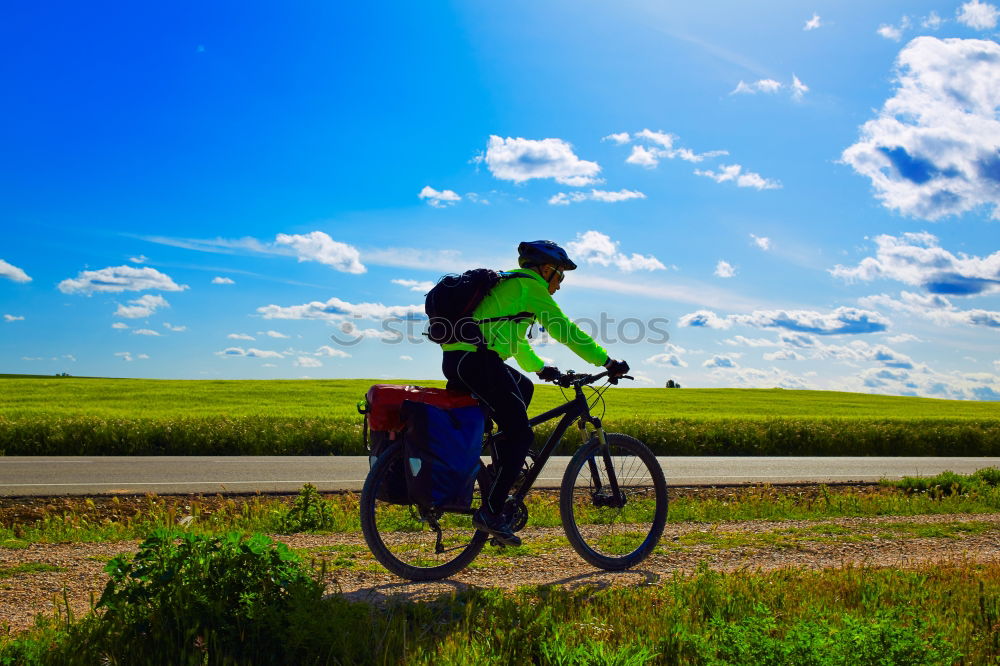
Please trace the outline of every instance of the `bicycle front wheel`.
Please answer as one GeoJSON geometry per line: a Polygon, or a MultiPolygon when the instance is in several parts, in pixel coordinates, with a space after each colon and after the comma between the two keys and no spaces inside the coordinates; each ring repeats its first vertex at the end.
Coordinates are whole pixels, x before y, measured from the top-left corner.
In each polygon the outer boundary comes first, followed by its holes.
{"type": "Polygon", "coordinates": [[[656,458],[646,445],[634,438],[623,434],[609,433],[606,437],[607,447],[606,451],[595,435],[571,459],[562,480],[560,498],[560,513],[568,540],[579,555],[590,564],[606,570],[623,570],[634,566],[648,557],[658,543],[666,523],[668,504],[666,479],[656,458]]]}
{"type": "MultiPolygon", "coordinates": [[[[398,503],[400,496],[399,483],[402,479],[404,459],[402,445],[394,444],[381,455],[368,474],[360,498],[361,526],[366,543],[377,560],[391,572],[401,577],[417,581],[437,580],[453,575],[466,567],[480,553],[489,535],[474,529],[470,515],[459,513],[423,513],[416,505],[398,503]],[[434,527],[435,522],[440,529],[440,535],[434,527]]],[[[479,507],[484,472],[481,472],[474,495],[473,508],[479,507]]]]}

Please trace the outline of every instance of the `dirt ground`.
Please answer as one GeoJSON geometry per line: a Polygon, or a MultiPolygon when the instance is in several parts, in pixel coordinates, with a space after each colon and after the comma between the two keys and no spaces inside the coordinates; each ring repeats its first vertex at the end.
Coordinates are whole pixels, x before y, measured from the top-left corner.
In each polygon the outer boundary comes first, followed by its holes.
{"type": "MultiPolygon", "coordinates": [[[[526,584],[551,584],[569,588],[649,585],[695,568],[704,560],[717,570],[769,570],[786,567],[821,568],[854,565],[909,567],[930,562],[969,561],[997,561],[1000,556],[1000,513],[846,518],[810,521],[751,521],[708,523],[668,523],[659,551],[633,570],[613,574],[592,568],[567,546],[542,549],[537,553],[508,558],[482,555],[473,566],[448,580],[431,583],[413,583],[367,566],[332,566],[327,573],[328,592],[375,603],[398,598],[419,600],[470,587],[497,587],[510,590],[526,584]]],[[[67,607],[76,615],[87,613],[108,580],[103,568],[111,557],[136,551],[138,541],[123,542],[34,544],[19,548],[0,547],[0,627],[7,624],[13,632],[29,627],[37,613],[49,614],[67,607]],[[10,571],[25,564],[52,570],[10,571]]],[[[47,510],[71,508],[87,501],[83,498],[0,498],[0,524],[31,522],[47,510]]],[[[361,534],[299,534],[274,537],[319,559],[334,551],[366,551],[361,534]]],[[[90,498],[89,510],[110,517],[141,510],[147,498],[90,498]]],[[[519,533],[526,544],[549,542],[562,531],[557,528],[531,528],[519,533]]],[[[734,489],[671,489],[675,497],[684,492],[725,495],[734,489]]],[[[214,498],[197,498],[207,509],[214,498]]],[[[793,488],[788,492],[810,492],[793,488]]]]}

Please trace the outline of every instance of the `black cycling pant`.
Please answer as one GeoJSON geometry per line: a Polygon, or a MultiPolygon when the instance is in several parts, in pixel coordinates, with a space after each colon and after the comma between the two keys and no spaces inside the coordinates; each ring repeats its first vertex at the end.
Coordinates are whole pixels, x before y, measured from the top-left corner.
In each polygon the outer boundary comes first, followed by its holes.
{"type": "Polygon", "coordinates": [[[527,377],[503,362],[499,355],[491,351],[444,351],[442,369],[449,389],[474,393],[481,403],[492,411],[492,417],[504,435],[497,443],[497,455],[495,481],[484,499],[484,504],[488,511],[495,514],[500,513],[523,465],[528,451],[534,441],[534,434],[528,423],[527,408],[533,395],[534,385],[527,377]]]}

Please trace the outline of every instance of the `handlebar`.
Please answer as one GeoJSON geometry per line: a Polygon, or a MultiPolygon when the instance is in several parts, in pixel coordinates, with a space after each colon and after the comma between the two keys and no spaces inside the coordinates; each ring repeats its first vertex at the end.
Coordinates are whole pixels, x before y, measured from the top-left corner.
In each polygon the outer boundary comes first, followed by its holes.
{"type": "Polygon", "coordinates": [[[606,370],[597,374],[578,374],[572,371],[564,373],[552,382],[564,388],[574,387],[577,388],[594,383],[607,377],[609,382],[616,385],[620,379],[625,379],[634,380],[634,377],[627,375],[622,375],[614,377],[609,377],[609,372],[606,370]]]}

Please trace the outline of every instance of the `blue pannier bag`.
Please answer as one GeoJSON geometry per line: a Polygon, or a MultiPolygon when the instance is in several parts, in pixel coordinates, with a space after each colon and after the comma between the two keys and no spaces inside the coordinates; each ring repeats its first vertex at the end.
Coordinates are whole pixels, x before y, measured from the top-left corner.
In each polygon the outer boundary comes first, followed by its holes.
{"type": "Polygon", "coordinates": [[[475,481],[481,465],[480,459],[485,423],[483,408],[476,406],[445,409],[430,404],[406,400],[402,404],[400,414],[406,426],[403,438],[406,479],[411,501],[425,507],[456,509],[468,509],[471,505],[475,481]]]}

